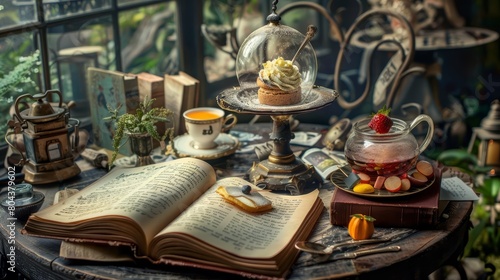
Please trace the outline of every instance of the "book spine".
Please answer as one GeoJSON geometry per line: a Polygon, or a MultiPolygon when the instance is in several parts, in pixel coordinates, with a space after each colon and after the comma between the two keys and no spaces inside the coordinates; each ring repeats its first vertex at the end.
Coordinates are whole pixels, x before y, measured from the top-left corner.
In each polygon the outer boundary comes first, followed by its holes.
{"type": "Polygon", "coordinates": [[[414,208],[401,208],[393,207],[353,204],[334,202],[331,203],[330,218],[332,225],[347,226],[350,220],[351,215],[360,213],[374,217],[376,219],[375,226],[384,227],[400,227],[419,228],[428,227],[436,224],[438,215],[437,216],[438,209],[414,208]]]}
{"type": "Polygon", "coordinates": [[[124,80],[125,97],[126,103],[126,109],[127,113],[135,114],[137,108],[139,107],[140,99],[138,84],[137,78],[134,79],[124,80]]]}

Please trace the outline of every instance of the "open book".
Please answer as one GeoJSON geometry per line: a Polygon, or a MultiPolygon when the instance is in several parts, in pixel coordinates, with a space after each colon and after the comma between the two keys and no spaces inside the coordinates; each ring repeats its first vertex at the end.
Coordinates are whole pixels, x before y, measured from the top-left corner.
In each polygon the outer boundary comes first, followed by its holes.
{"type": "Polygon", "coordinates": [[[24,234],[73,241],[132,246],[136,257],[148,258],[155,263],[192,266],[252,276],[285,277],[298,254],[294,246],[295,241],[306,239],[324,208],[317,191],[298,196],[290,196],[263,191],[263,195],[273,202],[273,210],[259,214],[249,214],[226,202],[215,190],[219,185],[230,186],[250,184],[241,178],[225,178],[217,181],[213,168],[206,162],[190,157],[152,165],[125,169],[115,169],[88,187],[59,203],[48,207],[32,215],[22,230],[24,234]]]}

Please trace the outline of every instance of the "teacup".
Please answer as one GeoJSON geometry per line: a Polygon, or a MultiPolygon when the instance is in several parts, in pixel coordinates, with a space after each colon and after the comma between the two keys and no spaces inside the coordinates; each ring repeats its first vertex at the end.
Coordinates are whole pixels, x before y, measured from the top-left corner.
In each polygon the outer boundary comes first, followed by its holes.
{"type": "Polygon", "coordinates": [[[219,135],[219,134],[227,131],[236,125],[237,120],[236,116],[232,114],[226,116],[223,110],[211,107],[199,107],[197,108],[189,109],[183,113],[186,129],[188,133],[193,139],[192,146],[196,149],[214,149],[217,145],[214,141],[219,135]]]}

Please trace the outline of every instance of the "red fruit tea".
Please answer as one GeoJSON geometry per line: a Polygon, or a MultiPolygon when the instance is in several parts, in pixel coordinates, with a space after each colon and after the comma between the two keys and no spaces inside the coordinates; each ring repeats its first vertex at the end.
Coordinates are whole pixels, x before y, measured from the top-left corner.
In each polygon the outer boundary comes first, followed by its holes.
{"type": "Polygon", "coordinates": [[[364,173],[370,176],[371,180],[375,181],[378,176],[382,176],[386,177],[393,176],[400,176],[406,173],[415,167],[419,154],[425,149],[432,138],[433,132],[433,123],[431,117],[424,115],[420,115],[409,124],[403,120],[392,118],[393,124],[388,133],[375,133],[367,124],[372,120],[369,118],[364,118],[356,122],[353,126],[353,130],[345,143],[344,152],[346,159],[354,171],[360,173],[364,173]],[[421,122],[426,122],[428,126],[428,133],[420,146],[418,141],[410,131],[421,122]]]}
{"type": "Polygon", "coordinates": [[[393,176],[398,176],[405,173],[410,170],[414,167],[417,161],[418,155],[414,156],[414,157],[402,160],[398,159],[377,162],[376,160],[364,162],[364,161],[355,160],[347,156],[346,155],[346,159],[349,164],[355,172],[359,172],[364,173],[370,176],[371,180],[376,180],[377,176],[382,176],[386,177],[393,176]]]}

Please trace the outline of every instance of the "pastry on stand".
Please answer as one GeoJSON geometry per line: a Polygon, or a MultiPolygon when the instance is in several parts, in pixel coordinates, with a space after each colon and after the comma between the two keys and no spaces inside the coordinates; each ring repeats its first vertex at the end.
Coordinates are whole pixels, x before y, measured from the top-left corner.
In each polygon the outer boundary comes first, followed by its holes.
{"type": "Polygon", "coordinates": [[[254,162],[252,168],[248,171],[249,181],[261,188],[277,191],[286,191],[293,195],[301,194],[307,192],[306,187],[318,185],[322,180],[313,167],[307,165],[295,156],[290,147],[290,141],[295,135],[291,132],[289,119],[292,115],[311,112],[329,105],[338,97],[338,93],[333,90],[320,87],[314,85],[317,72],[317,62],[315,53],[309,41],[315,33],[315,27],[310,26],[306,36],[294,29],[279,23],[280,18],[275,12],[276,8],[274,5],[272,14],[267,17],[269,24],[258,29],[248,36],[242,44],[237,57],[236,72],[240,86],[225,90],[217,96],[217,103],[223,109],[239,113],[259,115],[270,115],[273,121],[273,130],[270,136],[273,142],[273,148],[268,158],[259,162],[254,162]],[[268,87],[273,86],[275,90],[284,95],[300,93],[300,97],[289,102],[290,97],[273,99],[273,103],[268,99],[259,99],[259,89],[262,93],[261,81],[268,87]],[[297,78],[296,71],[301,76],[297,78]],[[282,89],[275,84],[281,84],[282,89]]]}

